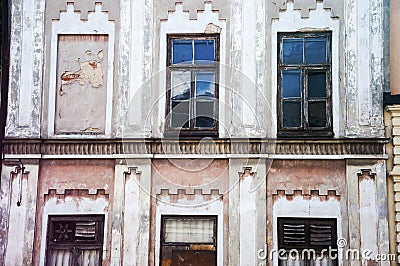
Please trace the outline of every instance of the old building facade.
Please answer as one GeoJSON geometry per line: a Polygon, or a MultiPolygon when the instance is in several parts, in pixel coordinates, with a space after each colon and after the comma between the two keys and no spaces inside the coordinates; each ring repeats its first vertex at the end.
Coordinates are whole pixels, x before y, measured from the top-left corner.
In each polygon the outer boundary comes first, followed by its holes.
{"type": "Polygon", "coordinates": [[[0,199],[0,265],[293,265],[301,261],[306,265],[388,265],[392,262],[379,256],[390,254],[389,237],[384,113],[382,96],[388,78],[386,68],[388,39],[384,29],[387,18],[388,0],[291,0],[261,1],[227,0],[219,1],[185,0],[54,1],[35,0],[30,1],[10,1],[11,32],[7,114],[3,147],[0,199]],[[304,250],[315,250],[315,257],[305,257],[304,250]],[[348,251],[360,253],[349,258],[348,251]]]}

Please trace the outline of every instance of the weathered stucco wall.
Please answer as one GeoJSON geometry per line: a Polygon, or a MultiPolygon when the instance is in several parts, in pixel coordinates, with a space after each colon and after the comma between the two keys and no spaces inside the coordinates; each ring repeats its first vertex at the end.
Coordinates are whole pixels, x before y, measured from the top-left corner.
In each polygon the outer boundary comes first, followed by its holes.
{"type": "MultiPolygon", "coordinates": [[[[226,57],[222,63],[227,66],[221,72],[221,77],[225,77],[220,90],[220,106],[219,119],[224,126],[220,128],[220,137],[276,137],[276,114],[276,100],[273,71],[275,63],[270,52],[274,46],[271,29],[272,22],[284,13],[293,12],[307,24],[320,5],[339,25],[339,49],[336,81],[338,85],[334,100],[336,122],[334,126],[335,137],[383,137],[382,100],[380,96],[387,78],[384,69],[386,40],[383,25],[386,17],[384,9],[386,0],[372,1],[358,1],[350,0],[338,1],[326,0],[321,3],[315,0],[299,1],[288,1],[284,0],[253,3],[239,0],[211,1],[207,3],[203,1],[154,1],[148,0],[139,2],[124,0],[113,2],[104,0],[100,3],[102,11],[115,26],[115,40],[111,48],[116,56],[107,82],[114,82],[107,95],[106,128],[106,137],[122,136],[127,134],[131,136],[161,137],[164,129],[165,105],[165,89],[158,76],[166,77],[159,65],[164,62],[161,56],[166,47],[161,44],[161,25],[169,20],[170,16],[177,12],[177,6],[182,7],[182,12],[187,15],[187,23],[177,23],[174,32],[182,32],[181,28],[204,18],[211,21],[216,14],[219,21],[226,23],[226,29],[222,36],[225,41],[221,54],[226,57]],[[130,104],[134,104],[133,121],[127,121],[125,114],[130,104]],[[208,15],[207,7],[211,6],[212,11],[208,15]],[[289,10],[288,6],[293,6],[293,10],[289,10]]],[[[50,41],[52,24],[60,19],[60,14],[66,11],[67,1],[48,2],[37,0],[34,9],[25,4],[14,2],[12,11],[13,27],[11,33],[11,63],[9,103],[6,133],[8,137],[48,136],[53,111],[49,102],[56,98],[49,93],[57,88],[47,88],[53,70],[50,64],[52,45],[50,41]],[[20,26],[19,20],[27,22],[20,26]],[[34,69],[33,74],[25,69],[34,69]],[[23,95],[34,95],[29,98],[23,95]]],[[[88,19],[96,8],[95,1],[84,0],[73,4],[81,19],[88,19]]],[[[82,130],[95,128],[84,124],[82,130]]],[[[199,32],[194,27],[190,32],[199,32]]]]}

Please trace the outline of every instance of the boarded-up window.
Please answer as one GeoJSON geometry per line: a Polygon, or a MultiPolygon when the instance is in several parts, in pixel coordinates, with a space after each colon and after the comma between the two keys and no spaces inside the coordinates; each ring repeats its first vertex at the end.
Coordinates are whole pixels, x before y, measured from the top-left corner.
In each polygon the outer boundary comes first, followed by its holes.
{"type": "Polygon", "coordinates": [[[46,265],[49,266],[68,266],[76,265],[97,266],[101,266],[101,259],[103,242],[104,222],[104,215],[92,215],[90,216],[49,216],[47,240],[46,265]]]}
{"type": "Polygon", "coordinates": [[[337,265],[337,230],[336,219],[326,218],[306,218],[302,219],[292,218],[278,218],[278,228],[279,260],[279,265],[284,266],[293,265],[306,266],[310,265],[333,266],[337,265]],[[286,250],[286,252],[281,252],[281,250],[286,250]]]}
{"type": "Polygon", "coordinates": [[[217,244],[216,231],[217,221],[215,216],[162,216],[162,229],[161,233],[162,237],[161,242],[161,254],[160,265],[164,266],[193,265],[191,266],[202,265],[212,266],[216,264],[216,252],[217,244]]]}

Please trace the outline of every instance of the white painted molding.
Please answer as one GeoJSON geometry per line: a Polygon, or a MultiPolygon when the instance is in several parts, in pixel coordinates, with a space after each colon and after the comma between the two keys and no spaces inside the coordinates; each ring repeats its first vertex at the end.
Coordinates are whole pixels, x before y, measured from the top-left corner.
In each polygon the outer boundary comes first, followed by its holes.
{"type": "Polygon", "coordinates": [[[220,55],[219,96],[219,137],[225,137],[225,129],[227,126],[225,119],[225,110],[227,106],[231,106],[229,102],[225,102],[226,96],[225,88],[226,84],[224,67],[227,61],[226,56],[226,37],[227,33],[225,20],[219,18],[219,13],[212,10],[212,4],[207,2],[204,4],[204,11],[198,12],[196,20],[191,20],[188,12],[184,12],[182,3],[176,3],[175,12],[170,12],[168,16],[168,20],[161,21],[160,26],[160,44],[159,75],[159,88],[161,88],[157,96],[158,106],[158,117],[157,124],[159,128],[165,124],[166,87],[166,74],[167,48],[167,34],[179,34],[204,33],[207,27],[207,25],[211,23],[221,28],[220,37],[220,55]]]}
{"type": "MultiPolygon", "coordinates": [[[[323,8],[323,3],[319,2],[318,1],[316,10],[310,10],[309,18],[301,18],[301,10],[293,10],[293,2],[288,2],[286,11],[279,13],[279,19],[273,19],[271,33],[272,31],[272,47],[271,51],[272,77],[272,97],[271,106],[273,117],[277,117],[277,77],[277,60],[278,56],[277,52],[278,32],[291,32],[313,30],[319,30],[324,31],[328,30],[332,31],[332,43],[331,47],[332,69],[332,114],[333,118],[332,125],[335,138],[339,136],[340,125],[342,118],[341,114],[344,110],[340,110],[339,71],[339,62],[340,54],[339,50],[340,44],[340,27],[339,20],[331,17],[331,11],[323,8]]],[[[273,136],[276,136],[277,130],[277,123],[274,124],[273,136]]]]}
{"type": "Polygon", "coordinates": [[[88,21],[82,21],[79,13],[75,12],[73,3],[67,3],[67,11],[60,13],[60,19],[52,21],[51,38],[50,44],[51,48],[50,65],[48,120],[48,133],[49,137],[76,138],[76,137],[85,138],[89,138],[110,137],[111,133],[112,106],[113,98],[114,47],[115,35],[115,25],[113,21],[109,21],[108,14],[102,11],[102,7],[101,4],[95,4],[95,12],[88,14],[88,21]],[[77,133],[65,134],[55,134],[55,117],[56,109],[57,71],[58,37],[60,34],[83,35],[104,34],[108,35],[108,47],[107,78],[107,101],[105,123],[105,131],[104,135],[86,135],[77,133]]]}

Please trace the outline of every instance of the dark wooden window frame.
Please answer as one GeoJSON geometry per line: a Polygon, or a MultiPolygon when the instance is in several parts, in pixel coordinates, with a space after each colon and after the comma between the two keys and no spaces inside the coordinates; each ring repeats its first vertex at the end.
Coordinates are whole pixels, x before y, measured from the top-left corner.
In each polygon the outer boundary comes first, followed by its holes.
{"type": "MultiPolygon", "coordinates": [[[[189,248],[191,244],[195,244],[191,242],[166,242],[165,239],[165,220],[168,219],[194,219],[192,220],[205,219],[210,220],[210,219],[214,221],[214,239],[213,244],[215,248],[216,253],[218,248],[217,243],[217,236],[218,220],[216,215],[162,215],[161,218],[160,251],[160,261],[159,265],[161,266],[162,261],[163,257],[163,253],[162,251],[164,246],[176,246],[185,247],[189,248]]],[[[194,243],[197,245],[210,245],[210,243],[194,243]]]]}
{"type": "Polygon", "coordinates": [[[277,63],[278,73],[277,77],[278,81],[277,105],[278,117],[278,137],[328,137],[333,136],[332,121],[332,42],[332,31],[319,31],[317,32],[282,32],[278,33],[278,40],[277,63]],[[327,38],[327,64],[309,64],[305,63],[299,64],[283,64],[282,59],[282,40],[288,38],[298,38],[302,39],[311,38],[320,38],[322,37],[327,38]],[[300,128],[283,127],[282,122],[283,117],[282,102],[282,70],[300,70],[302,74],[302,85],[301,108],[301,112],[302,124],[300,128]],[[308,107],[307,84],[308,71],[317,71],[322,70],[326,71],[326,88],[327,92],[326,99],[326,111],[327,127],[308,127],[308,107]]]}
{"type": "MultiPolygon", "coordinates": [[[[277,223],[278,227],[278,249],[284,249],[288,251],[294,249],[300,252],[306,249],[312,249],[319,253],[322,249],[326,249],[325,254],[328,254],[329,248],[337,250],[337,218],[304,218],[282,217],[278,217],[277,223]],[[332,230],[331,235],[331,245],[312,245],[311,242],[310,225],[327,225],[331,226],[332,230]],[[304,232],[305,239],[305,243],[294,244],[285,244],[284,239],[284,224],[292,224],[305,225],[305,234],[304,232]]],[[[337,265],[337,258],[334,262],[334,265],[337,265]]]]}
{"type": "MultiPolygon", "coordinates": [[[[206,136],[213,137],[218,137],[218,119],[219,113],[218,109],[219,103],[219,71],[220,49],[220,34],[213,34],[194,33],[190,34],[167,34],[167,59],[166,66],[167,64],[166,77],[166,105],[165,137],[174,137],[178,135],[181,137],[202,137],[206,136]],[[171,123],[169,118],[171,110],[170,106],[171,102],[171,71],[191,71],[191,95],[193,95],[195,87],[194,80],[194,72],[208,70],[215,73],[215,111],[214,113],[215,123],[213,128],[197,128],[193,126],[193,121],[189,122],[192,124],[187,128],[177,128],[171,127],[171,123]],[[172,41],[177,39],[182,40],[215,40],[214,55],[214,64],[172,64],[172,41]]],[[[190,99],[189,107],[190,111],[189,118],[192,121],[194,116],[193,109],[194,100],[190,99]]]]}
{"type": "Polygon", "coordinates": [[[104,231],[104,215],[49,215],[48,220],[48,226],[46,238],[47,239],[46,254],[46,265],[49,265],[50,261],[50,252],[57,249],[64,250],[72,250],[72,265],[75,265],[77,258],[77,251],[90,249],[99,251],[99,265],[102,266],[102,258],[104,231]],[[74,239],[74,241],[66,241],[62,243],[53,240],[55,232],[54,224],[58,222],[74,223],[74,231],[76,222],[97,222],[96,229],[97,227],[95,240],[80,240],[74,239]]]}

